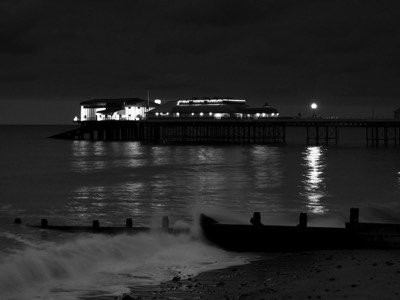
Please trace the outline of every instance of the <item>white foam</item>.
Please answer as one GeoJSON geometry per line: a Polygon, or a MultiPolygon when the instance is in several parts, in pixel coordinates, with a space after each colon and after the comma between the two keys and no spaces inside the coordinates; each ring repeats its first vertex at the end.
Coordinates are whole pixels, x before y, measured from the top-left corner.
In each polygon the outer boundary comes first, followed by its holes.
{"type": "Polygon", "coordinates": [[[126,287],[136,284],[155,284],[165,280],[169,280],[178,274],[182,277],[199,273],[207,270],[245,263],[246,259],[207,245],[189,235],[174,236],[156,232],[147,234],[108,236],[100,235],[86,236],[60,244],[49,244],[41,245],[42,248],[30,247],[7,258],[0,266],[0,287],[3,299],[33,298],[38,297],[42,299],[75,299],[79,295],[95,292],[104,295],[112,295],[128,291],[126,287]]]}

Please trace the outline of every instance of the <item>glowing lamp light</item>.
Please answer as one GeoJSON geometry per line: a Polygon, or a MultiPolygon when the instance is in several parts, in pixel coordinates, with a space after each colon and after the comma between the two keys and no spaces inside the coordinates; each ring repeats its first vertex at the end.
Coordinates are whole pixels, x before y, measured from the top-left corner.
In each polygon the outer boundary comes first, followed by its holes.
{"type": "Polygon", "coordinates": [[[159,99],[155,99],[154,102],[155,103],[159,105],[160,105],[162,101],[159,99]]]}
{"type": "Polygon", "coordinates": [[[79,119],[76,115],[73,120],[74,122],[78,122],[79,120],[79,119]]]}
{"type": "Polygon", "coordinates": [[[313,118],[316,118],[316,113],[317,105],[315,102],[311,104],[311,108],[313,113],[313,118]]]}
{"type": "Polygon", "coordinates": [[[201,113],[198,115],[203,116],[203,112],[199,112],[201,113]]]}

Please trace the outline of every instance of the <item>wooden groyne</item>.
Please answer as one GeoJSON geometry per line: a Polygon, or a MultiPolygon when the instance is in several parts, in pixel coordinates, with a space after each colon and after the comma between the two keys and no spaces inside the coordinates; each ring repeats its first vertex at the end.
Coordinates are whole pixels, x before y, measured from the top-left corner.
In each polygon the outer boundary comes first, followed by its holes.
{"type": "Polygon", "coordinates": [[[310,145],[323,145],[338,144],[340,140],[340,133],[352,128],[363,128],[365,145],[375,147],[379,146],[400,145],[400,120],[390,119],[385,120],[363,119],[324,119],[320,118],[304,119],[277,119],[247,120],[234,119],[218,120],[193,120],[179,119],[128,121],[89,121],[81,122],[79,128],[52,136],[54,138],[80,140],[103,141],[139,141],[160,144],[282,144],[288,140],[287,128],[300,128],[305,130],[305,144],[310,145]]]}
{"type": "Polygon", "coordinates": [[[230,251],[257,252],[294,251],[328,249],[355,249],[376,248],[383,249],[400,248],[400,224],[360,223],[358,219],[359,210],[353,207],[350,211],[350,221],[345,223],[344,228],[320,227],[307,227],[307,214],[303,213],[300,216],[299,225],[292,226],[263,225],[260,220],[260,214],[256,212],[251,220],[251,225],[231,224],[221,224],[208,216],[202,215],[201,220],[201,226],[205,238],[215,245],[230,251]]]}
{"type": "MultiPolygon", "coordinates": [[[[222,224],[203,214],[200,218],[200,225],[205,239],[211,243],[224,249],[231,251],[254,252],[271,252],[328,249],[363,249],[367,248],[388,249],[400,249],[400,224],[372,223],[365,223],[359,222],[359,208],[350,208],[350,221],[345,223],[343,227],[308,227],[307,213],[300,213],[299,222],[296,226],[267,225],[261,224],[261,216],[259,212],[255,212],[248,225],[244,224],[222,224]]],[[[82,233],[105,234],[134,234],[155,231],[171,234],[190,234],[191,230],[187,228],[170,228],[168,216],[163,216],[161,226],[157,228],[143,227],[133,227],[131,218],[126,219],[126,226],[100,226],[99,220],[93,220],[91,226],[50,225],[47,219],[42,219],[40,225],[26,225],[43,230],[54,230],[72,233],[82,233]]],[[[15,224],[22,224],[21,218],[16,218],[15,224]]]]}
{"type": "MultiPolygon", "coordinates": [[[[161,227],[156,228],[148,227],[140,226],[142,227],[133,226],[132,218],[127,218],[124,226],[101,226],[99,220],[93,220],[91,226],[67,225],[51,225],[47,219],[41,219],[40,225],[27,225],[27,226],[40,229],[49,230],[61,231],[71,233],[87,233],[115,235],[116,234],[136,234],[146,232],[157,231],[172,234],[186,234],[190,233],[190,229],[182,228],[173,228],[169,226],[169,219],[167,216],[163,216],[161,223],[161,227]]],[[[14,223],[19,225],[22,224],[22,220],[19,218],[14,219],[14,223]]]]}

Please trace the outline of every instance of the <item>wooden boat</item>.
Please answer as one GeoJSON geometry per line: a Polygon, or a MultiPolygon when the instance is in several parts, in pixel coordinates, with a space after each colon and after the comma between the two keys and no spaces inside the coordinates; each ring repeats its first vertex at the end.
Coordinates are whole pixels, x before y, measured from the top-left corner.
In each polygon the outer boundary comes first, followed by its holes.
{"type": "Polygon", "coordinates": [[[203,214],[200,219],[200,224],[204,236],[207,240],[216,245],[227,250],[247,252],[271,252],[334,249],[375,248],[400,248],[400,224],[358,223],[358,209],[351,209],[350,218],[350,222],[345,224],[344,228],[314,227],[307,227],[307,214],[300,214],[300,223],[296,226],[288,226],[266,225],[261,224],[259,213],[255,213],[249,225],[227,224],[220,224],[215,220],[203,214]]]}

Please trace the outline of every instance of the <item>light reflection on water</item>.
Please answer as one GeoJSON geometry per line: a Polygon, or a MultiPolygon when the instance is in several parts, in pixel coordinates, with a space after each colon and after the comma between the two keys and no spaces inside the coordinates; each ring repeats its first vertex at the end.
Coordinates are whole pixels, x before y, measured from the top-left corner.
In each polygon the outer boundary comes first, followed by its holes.
{"type": "Polygon", "coordinates": [[[70,168],[75,172],[84,174],[80,185],[71,192],[71,201],[68,206],[69,213],[83,217],[82,211],[91,211],[93,215],[103,216],[108,213],[110,218],[127,215],[137,217],[139,222],[144,222],[148,216],[172,213],[188,217],[193,209],[200,206],[240,211],[244,208],[251,213],[254,207],[263,210],[280,210],[279,197],[276,192],[282,184],[283,174],[281,163],[282,157],[278,147],[257,146],[231,147],[199,146],[178,147],[168,146],[144,146],[138,143],[125,143],[83,142],[77,141],[72,144],[73,157],[70,168]],[[82,209],[86,205],[88,209],[82,209]]]}
{"type": "MultiPolygon", "coordinates": [[[[144,153],[141,152],[142,148],[139,143],[103,142],[77,141],[73,141],[71,144],[73,158],[72,163],[72,169],[78,172],[86,173],[97,170],[104,170],[116,167],[124,167],[131,168],[143,166],[147,162],[143,158],[144,153]],[[114,158],[110,161],[110,156],[114,158]]],[[[164,157],[163,153],[154,153],[154,164],[156,165],[158,160],[162,160],[164,157]]]]}
{"type": "Polygon", "coordinates": [[[326,213],[327,209],[322,199],[327,196],[325,179],[326,173],[326,169],[325,156],[326,148],[319,146],[309,146],[303,154],[304,164],[307,170],[305,174],[303,179],[302,184],[304,188],[303,195],[307,198],[307,203],[306,205],[309,211],[314,213],[321,214],[326,213]]]}
{"type": "Polygon", "coordinates": [[[255,211],[259,211],[266,217],[291,214],[287,222],[297,222],[298,213],[306,209],[309,213],[318,215],[337,214],[338,210],[347,210],[350,205],[354,206],[361,201],[375,201],[368,195],[372,193],[377,194],[375,182],[379,182],[380,194],[384,193],[386,199],[391,199],[390,188],[398,194],[400,187],[400,176],[397,165],[392,166],[394,173],[388,176],[389,158],[381,155],[374,150],[338,149],[320,146],[298,147],[284,147],[260,145],[220,146],[203,145],[173,146],[146,145],[138,143],[88,142],[75,141],[70,144],[72,150],[70,164],[71,171],[76,175],[69,192],[68,214],[73,216],[83,210],[81,206],[86,206],[88,214],[92,213],[92,218],[99,217],[106,218],[108,222],[119,221],[127,217],[133,217],[137,223],[144,224],[154,215],[167,215],[188,220],[192,219],[192,211],[198,207],[219,209],[236,212],[249,217],[255,211]],[[347,184],[344,174],[351,174],[352,186],[347,184]],[[358,176],[358,171],[369,172],[369,177],[358,176]],[[381,175],[376,180],[376,171],[381,175]],[[383,181],[382,176],[391,178],[383,181]],[[375,185],[365,184],[372,181],[375,185]],[[327,173],[329,164],[329,179],[327,173]]]}

